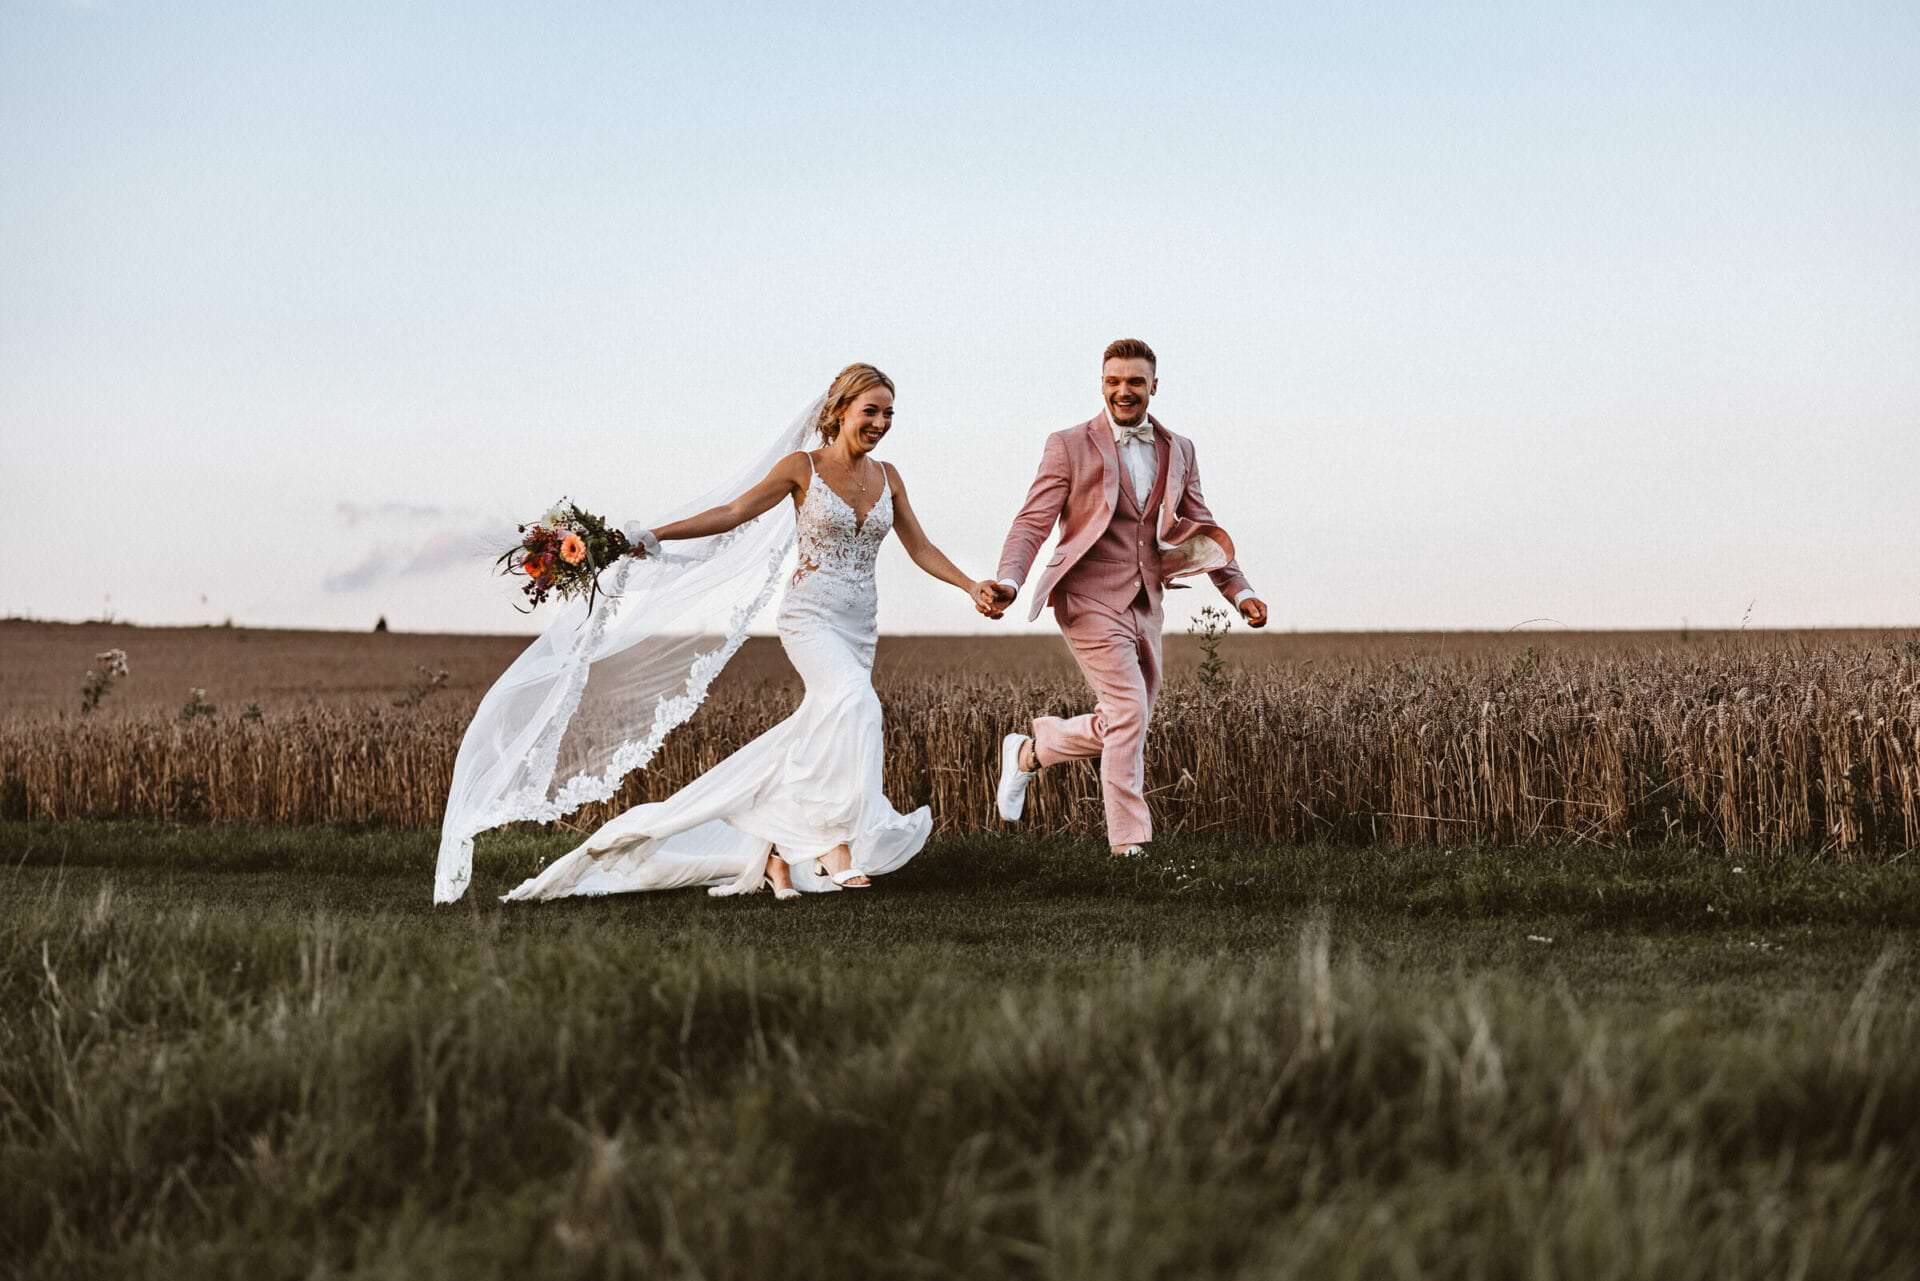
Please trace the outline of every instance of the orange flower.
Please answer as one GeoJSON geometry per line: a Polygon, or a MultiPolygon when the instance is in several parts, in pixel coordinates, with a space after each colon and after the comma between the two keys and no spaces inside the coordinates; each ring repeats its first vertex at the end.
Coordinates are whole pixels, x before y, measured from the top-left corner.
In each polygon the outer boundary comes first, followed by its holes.
{"type": "Polygon", "coordinates": [[[569,565],[578,565],[585,559],[587,552],[586,545],[577,534],[567,533],[560,545],[560,555],[569,565]]]}
{"type": "Polygon", "coordinates": [[[529,556],[524,563],[524,568],[529,577],[537,580],[549,576],[552,567],[550,558],[544,555],[529,556]]]}

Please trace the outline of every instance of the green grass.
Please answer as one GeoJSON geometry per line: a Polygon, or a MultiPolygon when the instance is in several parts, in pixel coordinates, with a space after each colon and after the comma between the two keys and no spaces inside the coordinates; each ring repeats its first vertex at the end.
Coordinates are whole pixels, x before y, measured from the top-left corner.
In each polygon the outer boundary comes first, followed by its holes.
{"type": "Polygon", "coordinates": [[[0,1269],[17,1276],[1358,1277],[1898,1277],[1920,1273],[1920,1013],[1907,941],[1920,921],[1920,884],[1907,861],[1853,868],[1799,857],[1741,861],[1684,849],[1387,851],[1174,842],[1149,863],[1115,865],[1089,844],[944,840],[874,892],[787,904],[678,894],[501,908],[491,898],[569,842],[517,835],[483,845],[474,894],[451,910],[429,906],[432,837],[410,833],[0,823],[0,1269]]]}

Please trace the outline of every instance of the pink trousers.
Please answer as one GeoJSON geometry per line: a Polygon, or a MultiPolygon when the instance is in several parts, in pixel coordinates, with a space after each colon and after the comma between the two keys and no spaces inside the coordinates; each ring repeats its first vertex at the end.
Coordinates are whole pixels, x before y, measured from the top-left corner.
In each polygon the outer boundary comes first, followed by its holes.
{"type": "Polygon", "coordinates": [[[1144,745],[1152,708],[1160,689],[1162,673],[1162,613],[1159,601],[1142,592],[1122,609],[1091,598],[1063,593],[1065,609],[1056,604],[1056,618],[1096,699],[1094,713],[1071,718],[1039,717],[1033,721],[1035,754],[1044,767],[1071,760],[1099,757],[1106,822],[1110,844],[1147,843],[1153,835],[1145,791],[1144,745]]]}

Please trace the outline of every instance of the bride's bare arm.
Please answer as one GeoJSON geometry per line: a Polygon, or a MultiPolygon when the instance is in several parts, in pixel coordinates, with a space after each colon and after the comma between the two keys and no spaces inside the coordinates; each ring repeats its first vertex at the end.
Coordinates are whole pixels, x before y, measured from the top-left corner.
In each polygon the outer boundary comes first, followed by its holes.
{"type": "Polygon", "coordinates": [[[661,541],[694,539],[724,533],[770,510],[778,503],[802,491],[810,474],[805,455],[794,452],[777,463],[764,479],[730,502],[653,529],[652,534],[661,541]]]}
{"type": "Polygon", "coordinates": [[[930,576],[960,588],[972,595],[980,585],[965,574],[929,539],[912,508],[898,470],[890,462],[886,466],[893,497],[894,529],[913,562],[930,576]]]}

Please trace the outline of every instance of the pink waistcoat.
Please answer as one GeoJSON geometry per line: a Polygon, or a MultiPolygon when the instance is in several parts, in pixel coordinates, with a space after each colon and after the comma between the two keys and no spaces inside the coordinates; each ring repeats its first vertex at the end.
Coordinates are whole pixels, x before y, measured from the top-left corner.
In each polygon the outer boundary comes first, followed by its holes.
{"type": "Polygon", "coordinates": [[[1054,585],[1048,604],[1058,607],[1061,593],[1095,598],[1117,609],[1126,607],[1144,588],[1152,601],[1162,596],[1161,554],[1156,535],[1160,510],[1164,501],[1171,450],[1164,431],[1156,434],[1157,474],[1144,506],[1135,496],[1131,476],[1121,475],[1113,516],[1105,528],[1054,585]]]}

